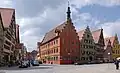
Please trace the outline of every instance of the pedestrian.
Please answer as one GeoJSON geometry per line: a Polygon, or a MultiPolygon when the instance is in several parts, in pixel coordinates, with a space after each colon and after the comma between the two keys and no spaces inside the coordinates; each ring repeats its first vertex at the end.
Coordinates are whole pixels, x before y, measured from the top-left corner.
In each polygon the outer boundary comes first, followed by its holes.
{"type": "Polygon", "coordinates": [[[116,59],[115,62],[116,68],[118,71],[119,67],[119,60],[116,59]]]}
{"type": "Polygon", "coordinates": [[[30,63],[31,64],[29,59],[28,64],[29,68],[30,67],[30,63]]]}

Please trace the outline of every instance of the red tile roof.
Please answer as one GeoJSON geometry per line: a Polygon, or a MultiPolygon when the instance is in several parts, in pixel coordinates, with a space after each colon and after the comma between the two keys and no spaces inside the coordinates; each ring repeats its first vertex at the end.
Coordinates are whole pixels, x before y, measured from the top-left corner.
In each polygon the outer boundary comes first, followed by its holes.
{"type": "Polygon", "coordinates": [[[56,37],[55,29],[56,30],[57,29],[61,31],[63,28],[64,30],[64,27],[66,23],[65,21],[64,23],[58,26],[52,30],[45,34],[45,35],[41,43],[42,44],[47,42],[51,40],[56,37]]]}
{"type": "Polygon", "coordinates": [[[78,32],[79,40],[81,40],[83,36],[85,30],[82,30],[78,32]]]}
{"type": "Polygon", "coordinates": [[[111,45],[112,47],[113,45],[113,43],[115,39],[115,37],[108,37],[104,39],[105,45],[104,49],[106,49],[109,41],[110,39],[111,45]]]}
{"type": "Polygon", "coordinates": [[[94,38],[95,43],[98,43],[99,38],[101,33],[101,29],[99,29],[97,30],[92,32],[93,40],[94,38]]]}
{"type": "Polygon", "coordinates": [[[113,45],[113,43],[115,39],[114,35],[113,37],[109,37],[109,38],[111,42],[112,47],[113,45]]]}
{"type": "Polygon", "coordinates": [[[110,39],[111,38],[106,38],[104,39],[105,45],[104,49],[107,49],[108,43],[110,39]]]}
{"type": "Polygon", "coordinates": [[[4,28],[5,27],[9,27],[10,23],[11,23],[11,19],[14,11],[15,11],[15,9],[7,8],[0,8],[0,12],[2,17],[3,23],[4,28]]]}
{"type": "MultiPolygon", "coordinates": [[[[92,35],[95,42],[96,44],[98,41],[101,33],[101,29],[99,29],[97,30],[92,32],[92,35]]],[[[86,30],[83,30],[78,32],[79,40],[81,40],[85,31],[86,30]]]]}
{"type": "MultiPolygon", "coordinates": [[[[98,41],[101,33],[101,29],[99,29],[97,30],[92,32],[92,35],[95,42],[96,44],[98,41]]],[[[81,40],[85,31],[86,30],[82,30],[78,32],[79,40],[81,40]]]]}

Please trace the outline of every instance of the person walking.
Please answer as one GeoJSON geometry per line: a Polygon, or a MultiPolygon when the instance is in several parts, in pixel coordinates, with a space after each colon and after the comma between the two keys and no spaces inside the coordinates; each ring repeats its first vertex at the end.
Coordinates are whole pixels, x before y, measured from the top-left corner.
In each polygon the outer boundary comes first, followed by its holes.
{"type": "Polygon", "coordinates": [[[116,59],[115,61],[116,69],[117,71],[119,68],[119,60],[116,59]]]}

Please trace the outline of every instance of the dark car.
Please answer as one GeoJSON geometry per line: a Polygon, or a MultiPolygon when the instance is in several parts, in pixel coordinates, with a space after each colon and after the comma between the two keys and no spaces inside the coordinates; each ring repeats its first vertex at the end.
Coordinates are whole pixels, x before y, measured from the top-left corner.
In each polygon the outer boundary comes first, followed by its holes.
{"type": "Polygon", "coordinates": [[[28,65],[28,61],[22,61],[22,62],[19,67],[20,68],[25,68],[30,67],[28,65]]]}
{"type": "Polygon", "coordinates": [[[42,64],[42,61],[39,61],[39,64],[42,64]]]}
{"type": "Polygon", "coordinates": [[[74,65],[83,65],[84,63],[75,62],[74,65]]]}
{"type": "Polygon", "coordinates": [[[39,62],[40,61],[34,60],[32,64],[34,66],[39,66],[39,62]]]}

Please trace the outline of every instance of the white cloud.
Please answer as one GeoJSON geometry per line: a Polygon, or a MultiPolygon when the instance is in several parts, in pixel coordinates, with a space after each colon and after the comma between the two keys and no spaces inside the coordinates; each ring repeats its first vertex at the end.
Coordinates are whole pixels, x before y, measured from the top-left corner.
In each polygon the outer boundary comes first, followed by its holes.
{"type": "Polygon", "coordinates": [[[84,29],[87,27],[85,26],[88,26],[92,29],[90,30],[95,30],[100,27],[97,26],[99,26],[100,20],[99,20],[91,15],[90,13],[82,13],[80,14],[76,14],[77,17],[76,18],[73,22],[76,27],[77,31],[81,31],[79,30],[84,29]],[[93,26],[94,26],[94,27],[93,28],[93,26]]]}
{"type": "Polygon", "coordinates": [[[65,21],[66,17],[65,18],[66,14],[66,8],[65,6],[64,8],[65,4],[62,4],[61,6],[54,10],[55,9],[48,8],[41,14],[40,14],[36,17],[28,18],[24,18],[18,19],[19,21],[20,26],[21,30],[21,41],[25,43],[29,51],[31,51],[36,48],[37,44],[35,43],[40,42],[41,42],[41,39],[42,41],[44,34],[45,36],[45,33],[54,28],[54,27],[60,25],[58,24],[64,21],[65,21]]]}
{"type": "MultiPolygon", "coordinates": [[[[60,23],[66,20],[66,14],[67,4],[67,0],[51,0],[53,1],[45,0],[13,0],[0,0],[0,6],[5,7],[11,7],[16,8],[17,23],[20,25],[20,29],[21,41],[25,43],[27,47],[28,48],[32,48],[28,50],[30,51],[34,49],[35,49],[37,44],[36,43],[41,41],[41,40],[45,34],[47,32],[56,26],[60,23]]],[[[97,24],[100,24],[100,20],[99,20],[96,18],[92,17],[92,15],[88,13],[84,13],[80,14],[76,9],[77,8],[81,9],[80,8],[87,5],[98,4],[104,6],[109,6],[120,5],[120,0],[70,0],[70,4],[73,5],[73,4],[76,6],[72,7],[71,8],[72,13],[75,17],[74,21],[73,19],[74,24],[78,30],[82,28],[83,29],[88,25],[89,25],[93,24],[94,28],[99,28],[96,26],[100,26],[97,24]]],[[[120,24],[117,23],[118,21],[114,22],[103,23],[105,24],[101,26],[104,28],[106,35],[111,35],[111,32],[113,31],[110,31],[111,29],[117,32],[117,30],[111,28],[113,27],[118,28],[118,25],[120,24]],[[108,26],[108,23],[110,27],[106,27],[108,26]],[[115,22],[115,26],[113,25],[115,22]]],[[[91,27],[92,29],[92,26],[91,27]]]]}
{"type": "Polygon", "coordinates": [[[71,4],[77,5],[75,6],[78,8],[80,8],[84,6],[94,4],[98,4],[104,6],[111,6],[120,5],[120,0],[71,0],[71,4]]]}
{"type": "MultiPolygon", "coordinates": [[[[21,38],[24,43],[27,44],[28,49],[29,48],[33,48],[28,50],[31,51],[31,50],[36,48],[36,42],[40,42],[45,34],[47,32],[56,26],[60,23],[64,21],[65,21],[66,11],[67,5],[66,3],[61,4],[56,8],[51,8],[49,7],[45,8],[43,12],[41,14],[41,10],[37,16],[30,18],[31,17],[27,18],[23,17],[21,21],[20,22],[21,28],[22,30],[20,31],[24,33],[21,33],[21,35],[24,34],[21,38]]],[[[119,5],[120,2],[117,2],[120,0],[71,0],[70,3],[70,4],[74,4],[77,6],[71,8],[73,16],[74,15],[76,15],[77,18],[75,19],[74,23],[76,26],[77,30],[82,29],[80,28],[84,28],[88,25],[89,25],[93,24],[94,28],[91,26],[89,27],[93,28],[91,29],[98,28],[97,26],[99,26],[100,20],[98,20],[98,19],[91,16],[92,15],[88,13],[84,13],[80,14],[79,13],[75,8],[80,8],[86,5],[94,4],[98,4],[104,6],[108,6],[119,5]]],[[[107,27],[107,23],[105,24],[106,26],[104,26],[102,27],[106,30],[104,30],[106,34],[107,35],[111,34],[110,30],[113,26],[111,23],[111,28],[107,28],[107,27]]]]}
{"type": "MultiPolygon", "coordinates": [[[[49,7],[45,9],[42,13],[40,11],[39,14],[37,16],[30,18],[22,17],[24,18],[19,19],[19,23],[21,27],[20,26],[21,30],[21,33],[22,37],[21,35],[22,42],[24,42],[27,46],[29,48],[33,48],[28,50],[30,51],[34,48],[35,50],[36,46],[36,42],[40,42],[45,34],[47,32],[56,26],[60,24],[59,23],[63,22],[64,20],[65,22],[66,14],[67,4],[66,4],[67,2],[62,4],[56,8],[49,8],[49,7]]],[[[71,7],[72,14],[77,16],[78,17],[74,20],[76,21],[73,21],[75,26],[76,26],[77,30],[82,29],[84,29],[87,25],[94,24],[97,26],[98,22],[99,23],[101,22],[95,18],[90,15],[92,14],[86,13],[79,14],[79,12],[74,8],[80,8],[86,5],[93,4],[99,4],[105,6],[117,5],[115,3],[115,2],[110,3],[110,1],[105,1],[101,0],[103,1],[95,0],[71,0],[70,3],[70,4],[74,4],[77,6],[75,7],[71,7]],[[110,5],[107,4],[112,4],[110,5]]],[[[91,26],[92,30],[93,29],[97,27],[92,28],[91,26]]]]}
{"type": "Polygon", "coordinates": [[[10,0],[0,0],[0,7],[12,7],[12,1],[10,0]]]}
{"type": "MultiPolygon", "coordinates": [[[[119,30],[120,32],[120,20],[116,20],[115,22],[107,22],[102,24],[101,26],[104,30],[104,36],[106,37],[110,36],[114,36],[116,33],[120,36],[119,34],[120,34],[119,30]]],[[[120,38],[120,37],[119,37],[119,38],[120,38]]]]}

